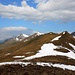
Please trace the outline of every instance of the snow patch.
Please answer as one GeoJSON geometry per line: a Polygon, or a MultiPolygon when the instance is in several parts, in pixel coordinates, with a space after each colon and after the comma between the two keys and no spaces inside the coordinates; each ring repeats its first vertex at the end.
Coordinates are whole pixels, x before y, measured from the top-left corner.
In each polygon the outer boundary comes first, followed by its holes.
{"type": "Polygon", "coordinates": [[[13,56],[13,58],[24,58],[26,56],[13,56]]]}
{"type": "Polygon", "coordinates": [[[73,52],[75,52],[75,46],[73,44],[69,43],[70,46],[74,49],[73,52]]]}
{"type": "Polygon", "coordinates": [[[56,37],[52,40],[50,41],[60,40],[58,39],[62,36],[58,36],[56,37]]]}
{"type": "Polygon", "coordinates": [[[62,33],[65,34],[65,32],[62,33]]]}
{"type": "Polygon", "coordinates": [[[4,54],[7,56],[11,54],[12,53],[6,53],[8,54],[4,54]]]}
{"type": "Polygon", "coordinates": [[[27,66],[27,65],[32,63],[29,62],[2,62],[1,64],[0,62],[0,66],[4,65],[8,65],[17,64],[23,65],[22,64],[27,66]]]}
{"type": "Polygon", "coordinates": [[[22,34],[22,36],[26,37],[30,37],[28,35],[24,34],[22,34]]]}
{"type": "Polygon", "coordinates": [[[19,41],[18,37],[17,39],[16,37],[16,41],[19,41]]]}
{"type": "Polygon", "coordinates": [[[45,34],[43,33],[37,32],[38,37],[39,36],[45,34]]]}
{"type": "Polygon", "coordinates": [[[74,59],[75,59],[75,53],[70,50],[66,48],[64,48],[70,51],[66,53],[57,51],[53,50],[59,47],[54,45],[55,44],[49,43],[48,44],[44,44],[41,48],[42,49],[38,51],[38,53],[32,56],[27,57],[21,60],[29,60],[41,57],[48,56],[58,56],[56,55],[64,56],[74,59]]]}
{"type": "Polygon", "coordinates": [[[75,36],[72,37],[75,38],[75,36]]]}
{"type": "Polygon", "coordinates": [[[24,54],[30,54],[35,52],[27,52],[24,54]]]}
{"type": "Polygon", "coordinates": [[[70,70],[74,70],[73,71],[75,70],[75,66],[68,65],[60,64],[54,64],[51,66],[61,68],[64,70],[66,69],[70,70]]]}
{"type": "Polygon", "coordinates": [[[75,66],[62,64],[57,64],[49,63],[41,62],[37,62],[37,65],[46,66],[50,66],[48,67],[54,66],[52,67],[62,68],[63,70],[68,69],[69,70],[73,70],[74,71],[75,70],[75,66]]]}
{"type": "MultiPolygon", "coordinates": [[[[36,62],[35,65],[46,66],[51,67],[52,66],[58,68],[62,68],[63,70],[67,69],[70,70],[75,71],[75,66],[71,65],[59,64],[48,63],[42,62],[36,62]]],[[[34,65],[34,63],[30,62],[2,62],[4,63],[0,63],[0,66],[7,65],[12,65],[17,64],[22,65],[22,67],[29,65],[29,64],[34,65]]]]}
{"type": "Polygon", "coordinates": [[[27,40],[27,39],[23,41],[25,42],[29,41],[27,40]]]}
{"type": "Polygon", "coordinates": [[[69,44],[75,51],[75,46],[73,44],[69,43],[69,44]]]}

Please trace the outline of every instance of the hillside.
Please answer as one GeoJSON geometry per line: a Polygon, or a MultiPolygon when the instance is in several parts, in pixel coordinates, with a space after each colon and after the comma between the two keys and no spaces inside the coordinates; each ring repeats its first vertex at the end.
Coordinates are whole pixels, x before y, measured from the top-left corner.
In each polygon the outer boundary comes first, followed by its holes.
{"type": "Polygon", "coordinates": [[[25,34],[21,34],[19,35],[14,38],[10,38],[3,41],[0,45],[0,49],[4,49],[2,48],[7,47],[13,45],[14,45],[26,38],[30,36],[27,35],[25,34]]]}
{"type": "MultiPolygon", "coordinates": [[[[2,69],[1,66],[0,67],[0,69],[3,70],[5,68],[9,67],[11,69],[10,65],[11,66],[16,68],[20,67],[23,72],[22,71],[21,75],[35,75],[35,74],[36,73],[36,75],[49,75],[51,74],[52,75],[60,75],[60,73],[61,71],[61,75],[65,75],[65,74],[68,75],[75,75],[75,48],[75,38],[70,34],[66,31],[64,32],[63,32],[59,34],[54,33],[50,32],[51,33],[40,34],[36,33],[27,37],[20,41],[16,41],[15,44],[11,45],[13,44],[6,43],[8,44],[4,46],[0,49],[0,66],[1,65],[4,65],[6,66],[2,66],[2,69]],[[35,73],[33,72],[32,73],[33,74],[29,74],[31,73],[27,68],[28,65],[28,68],[32,69],[36,72],[35,73]],[[24,74],[24,68],[28,73],[28,74],[24,74]],[[40,68],[42,69],[40,70],[36,70],[40,68]],[[23,65],[21,66],[18,65],[18,64],[23,65]],[[62,73],[63,71],[65,73],[63,74],[62,73]],[[44,74],[44,70],[46,70],[45,72],[44,74]],[[37,74],[37,71],[38,72],[40,73],[37,74]],[[23,67],[24,64],[25,67],[23,67]],[[56,72],[54,73],[52,74],[53,73],[52,72],[56,72]],[[5,64],[7,64],[7,67],[6,65],[5,64]]],[[[0,74],[2,75],[4,73],[0,74]]],[[[17,74],[12,74],[15,75],[17,74]]],[[[19,68],[18,70],[20,70],[19,68]]],[[[18,75],[20,75],[19,73],[18,75]]]]}

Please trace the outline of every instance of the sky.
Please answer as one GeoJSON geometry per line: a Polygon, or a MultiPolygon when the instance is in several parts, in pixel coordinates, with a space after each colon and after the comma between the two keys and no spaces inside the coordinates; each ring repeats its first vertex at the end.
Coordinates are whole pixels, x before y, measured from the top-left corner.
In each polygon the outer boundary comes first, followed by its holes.
{"type": "Polygon", "coordinates": [[[0,41],[2,39],[9,38],[13,36],[19,35],[20,33],[31,34],[32,34],[37,31],[42,32],[58,32],[67,31],[71,32],[75,31],[75,0],[0,0],[0,35],[1,33],[0,37],[0,41]]]}

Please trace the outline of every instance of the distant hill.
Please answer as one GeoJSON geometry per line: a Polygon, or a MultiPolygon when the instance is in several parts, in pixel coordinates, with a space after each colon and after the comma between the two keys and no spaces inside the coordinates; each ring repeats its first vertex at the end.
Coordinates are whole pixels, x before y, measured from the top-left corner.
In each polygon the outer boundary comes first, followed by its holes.
{"type": "Polygon", "coordinates": [[[74,32],[72,33],[70,34],[74,36],[75,36],[75,32],[74,32]]]}

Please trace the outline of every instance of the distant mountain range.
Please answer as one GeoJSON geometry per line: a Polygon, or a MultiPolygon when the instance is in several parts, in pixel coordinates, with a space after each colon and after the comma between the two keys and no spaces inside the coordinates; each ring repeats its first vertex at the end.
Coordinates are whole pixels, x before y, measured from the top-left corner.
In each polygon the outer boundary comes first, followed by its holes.
{"type": "MultiPolygon", "coordinates": [[[[20,41],[29,36],[30,36],[32,35],[23,34],[19,34],[17,37],[17,34],[15,38],[11,37],[13,38],[9,38],[4,40],[0,40],[0,43],[5,42],[11,39],[15,39],[14,40],[16,39],[16,41],[20,41]]],[[[33,33],[39,35],[41,34],[45,34],[44,33],[36,32],[38,33],[33,33]]],[[[72,32],[71,35],[74,36],[75,36],[75,32],[72,32]]],[[[52,31],[51,33],[53,33],[52,31]]]]}
{"type": "Polygon", "coordinates": [[[72,32],[71,35],[75,36],[75,32],[72,32]]]}
{"type": "MultiPolygon", "coordinates": [[[[0,45],[0,62],[4,62],[2,63],[0,63],[0,65],[4,65],[9,64],[7,65],[12,64],[10,65],[18,64],[23,65],[25,66],[29,64],[35,66],[43,66],[43,68],[45,67],[46,69],[46,66],[49,67],[53,68],[51,72],[51,74],[53,70],[54,72],[54,67],[59,68],[58,70],[57,68],[58,72],[56,72],[56,69],[55,72],[58,73],[59,71],[62,72],[63,72],[65,73],[60,75],[70,75],[70,72],[73,75],[75,75],[75,42],[74,33],[71,34],[66,31],[63,32],[58,34],[59,33],[48,32],[50,33],[38,33],[40,32],[34,33],[35,34],[29,36],[25,34],[21,34],[18,36],[14,38],[10,39],[6,41],[1,44],[0,45]],[[61,71],[60,68],[61,68],[63,70],[61,71]]],[[[41,75],[48,75],[48,70],[47,73],[43,74],[38,74],[41,75]]],[[[27,74],[30,75],[34,75],[32,74],[27,74]]],[[[28,71],[28,73],[30,72],[32,71],[28,71]]],[[[57,75],[59,74],[55,74],[57,75]]],[[[41,71],[42,73],[42,70],[41,71]]]]}

